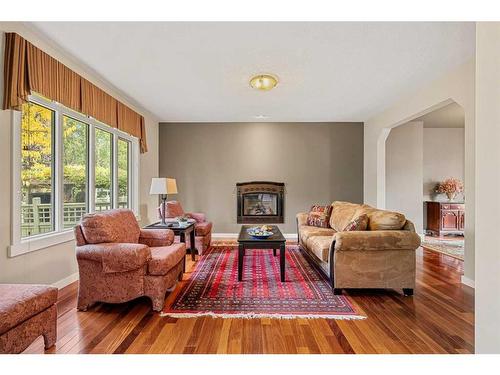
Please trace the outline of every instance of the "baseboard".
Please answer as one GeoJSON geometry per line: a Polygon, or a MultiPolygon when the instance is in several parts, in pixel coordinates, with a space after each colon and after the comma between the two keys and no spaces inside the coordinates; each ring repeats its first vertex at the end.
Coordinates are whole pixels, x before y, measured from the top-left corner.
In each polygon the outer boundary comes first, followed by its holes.
{"type": "Polygon", "coordinates": [[[59,289],[61,289],[70,284],[78,280],[79,279],[79,275],[77,271],[76,273],[72,274],[71,275],[56,282],[51,285],[55,287],[56,287],[59,289]]]}
{"type": "MultiPolygon", "coordinates": [[[[238,233],[212,233],[212,238],[215,239],[235,239],[238,237],[238,233]]],[[[282,235],[288,240],[296,240],[297,238],[297,234],[295,233],[287,233],[282,235]]]]}
{"type": "Polygon", "coordinates": [[[462,275],[461,278],[461,282],[466,285],[470,287],[475,288],[475,281],[470,279],[471,278],[466,277],[462,275]]]}
{"type": "Polygon", "coordinates": [[[237,233],[212,233],[212,239],[235,239],[239,236],[238,235],[237,233]]]}

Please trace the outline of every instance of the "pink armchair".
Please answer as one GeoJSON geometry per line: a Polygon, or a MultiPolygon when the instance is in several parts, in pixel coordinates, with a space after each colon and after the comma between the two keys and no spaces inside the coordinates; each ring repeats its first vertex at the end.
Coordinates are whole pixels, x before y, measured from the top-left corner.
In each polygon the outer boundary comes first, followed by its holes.
{"type": "MultiPolygon", "coordinates": [[[[195,245],[200,256],[209,248],[211,241],[212,222],[207,221],[204,213],[186,212],[185,213],[181,205],[178,201],[168,201],[166,204],[166,215],[165,220],[168,221],[180,216],[186,216],[195,220],[195,245]]],[[[163,210],[161,204],[157,211],[161,219],[163,215],[163,210]]],[[[179,239],[177,236],[175,241],[179,243],[179,239]]]]}
{"type": "Polygon", "coordinates": [[[85,310],[96,302],[119,303],[126,302],[141,296],[147,296],[152,300],[153,310],[159,311],[163,308],[166,291],[174,286],[182,277],[184,269],[186,249],[184,244],[173,244],[174,234],[171,230],[148,229],[141,229],[138,224],[132,211],[123,209],[107,211],[84,215],[79,225],[74,228],[76,243],[76,255],[79,268],[79,275],[78,310],[85,310]]]}

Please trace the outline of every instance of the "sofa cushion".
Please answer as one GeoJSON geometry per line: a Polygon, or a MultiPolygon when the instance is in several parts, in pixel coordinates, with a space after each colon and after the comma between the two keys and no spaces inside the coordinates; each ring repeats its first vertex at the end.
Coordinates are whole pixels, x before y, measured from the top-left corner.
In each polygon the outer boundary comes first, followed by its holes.
{"type": "Polygon", "coordinates": [[[400,213],[391,211],[375,209],[370,207],[369,209],[366,209],[366,213],[369,219],[368,225],[368,229],[372,231],[379,230],[399,230],[403,228],[406,223],[406,219],[404,215],[400,213]]]}
{"type": "Polygon", "coordinates": [[[332,203],[332,213],[330,219],[330,226],[338,232],[341,232],[347,225],[351,221],[361,215],[366,214],[368,217],[368,230],[398,230],[402,229],[406,222],[406,218],[403,214],[386,210],[382,210],[363,204],[359,204],[336,201],[332,203]]]}
{"type": "Polygon", "coordinates": [[[332,208],[331,205],[322,206],[318,205],[313,205],[310,210],[308,214],[307,221],[307,226],[312,226],[324,228],[329,228],[329,222],[332,208]]]}
{"type": "Polygon", "coordinates": [[[366,214],[362,214],[357,216],[350,221],[343,230],[344,231],[364,231],[367,229],[369,220],[367,215],[366,214]]]}
{"type": "Polygon", "coordinates": [[[332,212],[330,218],[330,227],[338,232],[343,231],[346,226],[351,222],[361,208],[363,208],[363,205],[348,202],[336,201],[332,203],[332,212]]]}
{"type": "Polygon", "coordinates": [[[333,240],[333,236],[313,236],[309,237],[306,243],[307,248],[321,260],[328,263],[329,252],[330,246],[333,240]]]}
{"type": "Polygon", "coordinates": [[[334,229],[328,228],[320,228],[312,226],[308,226],[304,225],[305,226],[301,226],[299,231],[300,235],[300,239],[302,243],[307,244],[307,240],[309,237],[316,236],[332,236],[336,233],[334,229]]]}
{"type": "Polygon", "coordinates": [[[80,225],[85,241],[90,244],[107,243],[137,243],[139,238],[140,229],[134,214],[131,210],[125,209],[116,209],[107,211],[91,213],[83,216],[80,225]]]}
{"type": "Polygon", "coordinates": [[[56,303],[58,294],[58,289],[54,287],[43,285],[15,284],[0,284],[0,334],[2,334],[26,320],[41,312],[56,303]]]}
{"type": "Polygon", "coordinates": [[[199,223],[196,223],[195,226],[195,232],[196,236],[204,236],[210,233],[212,229],[212,223],[210,222],[203,222],[199,223]]]}
{"type": "Polygon", "coordinates": [[[163,275],[167,274],[170,270],[182,260],[183,260],[186,254],[186,248],[184,243],[179,243],[168,246],[160,247],[151,247],[151,259],[148,264],[148,273],[151,275],[163,275]]]}

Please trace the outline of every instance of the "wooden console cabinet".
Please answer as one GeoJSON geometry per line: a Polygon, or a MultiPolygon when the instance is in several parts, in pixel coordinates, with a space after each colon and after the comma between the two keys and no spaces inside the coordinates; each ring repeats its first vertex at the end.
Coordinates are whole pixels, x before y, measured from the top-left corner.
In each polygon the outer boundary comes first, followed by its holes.
{"type": "Polygon", "coordinates": [[[431,234],[439,236],[447,234],[464,234],[465,216],[465,206],[463,203],[445,202],[438,202],[428,201],[425,202],[427,214],[427,224],[426,231],[431,234]]]}

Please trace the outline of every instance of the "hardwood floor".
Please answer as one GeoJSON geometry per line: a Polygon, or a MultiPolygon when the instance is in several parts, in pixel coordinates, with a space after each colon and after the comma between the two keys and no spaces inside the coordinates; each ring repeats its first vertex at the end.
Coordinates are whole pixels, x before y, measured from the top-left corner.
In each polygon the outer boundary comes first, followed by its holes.
{"type": "MultiPolygon", "coordinates": [[[[344,291],[365,314],[367,319],[359,320],[294,319],[290,320],[268,319],[216,319],[209,317],[182,319],[162,317],[152,311],[150,300],[143,298],[119,305],[99,304],[85,312],[76,312],[77,283],[73,283],[60,291],[58,306],[58,340],[56,346],[45,353],[264,353],[474,353],[474,289],[459,283],[464,262],[420,248],[417,254],[417,285],[414,297],[405,297],[397,291],[344,291]]],[[[43,353],[43,341],[41,337],[24,352],[29,353],[43,353]]],[[[188,256],[187,278],[194,265],[188,256]]]]}

